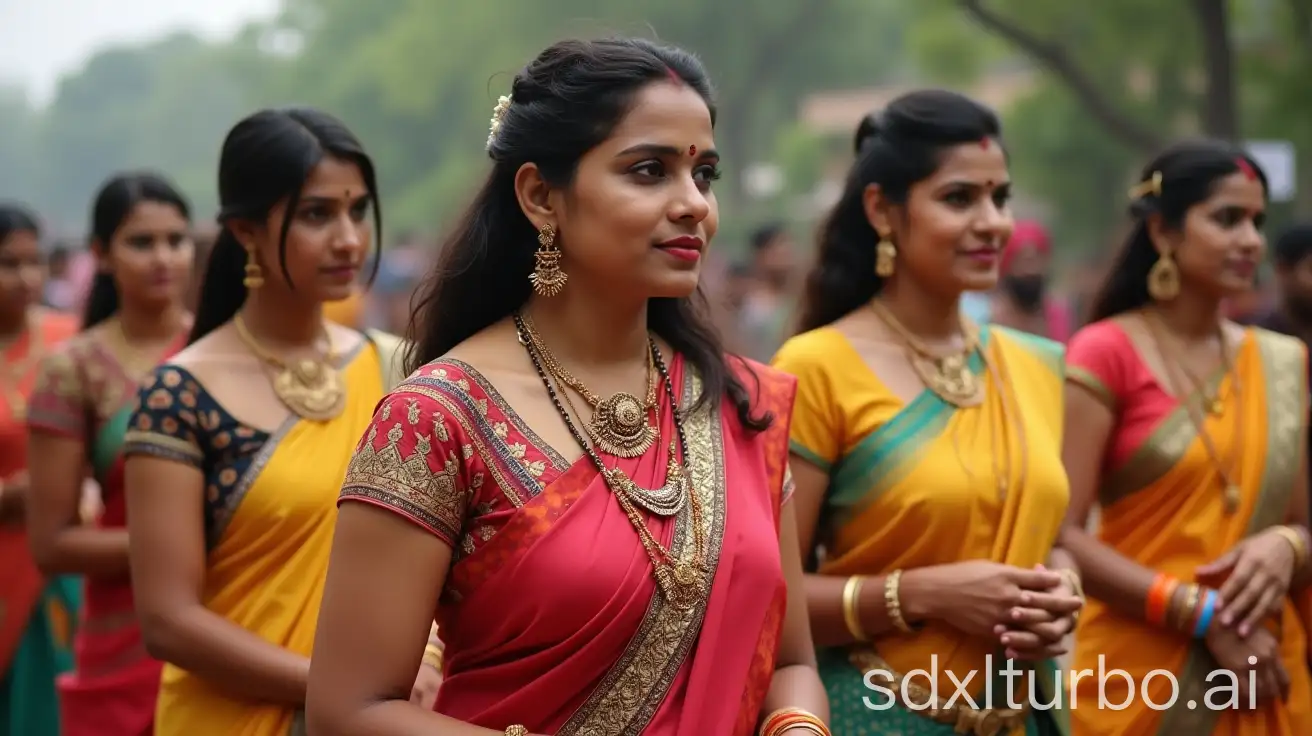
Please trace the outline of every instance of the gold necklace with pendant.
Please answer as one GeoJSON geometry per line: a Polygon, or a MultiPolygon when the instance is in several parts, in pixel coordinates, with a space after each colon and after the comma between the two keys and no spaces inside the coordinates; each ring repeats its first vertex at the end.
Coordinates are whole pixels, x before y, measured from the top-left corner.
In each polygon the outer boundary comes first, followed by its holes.
{"type": "Polygon", "coordinates": [[[599,397],[565,369],[545,345],[529,317],[525,314],[520,316],[525,325],[524,332],[527,340],[542,359],[549,373],[580,395],[594,409],[591,419],[586,426],[586,430],[593,443],[605,453],[622,458],[631,458],[643,455],[652,447],[658,437],[658,430],[651,420],[651,415],[656,406],[657,376],[654,354],[649,352],[646,395],[644,401],[626,392],[618,392],[604,399],[599,397]]]}
{"type": "MultiPolygon", "coordinates": [[[[558,377],[551,375],[545,365],[545,357],[537,349],[541,342],[534,339],[524,317],[517,313],[514,317],[520,342],[525,348],[552,402],[571,434],[597,468],[638,535],[639,539],[653,566],[653,577],[664,598],[678,611],[690,611],[707,596],[707,545],[701,516],[705,511],[692,488],[687,468],[675,458],[675,445],[671,445],[671,457],[667,470],[677,467],[679,474],[678,485],[686,497],[692,528],[692,542],[686,556],[677,556],[654,538],[636,507],[642,503],[634,496],[633,489],[642,490],[620,470],[608,468],[575,426],[565,405],[568,398],[558,377]]],[[[680,449],[686,464],[689,457],[688,444],[671,378],[653,343],[650,348],[670,402],[680,449]]],[[[678,507],[682,509],[685,501],[680,501],[678,507]]],[[[666,487],[673,481],[668,477],[666,487]]]]}
{"type": "Polygon", "coordinates": [[[978,332],[965,317],[961,317],[961,328],[965,343],[961,350],[945,356],[938,355],[899,321],[884,304],[876,300],[871,302],[871,307],[878,317],[899,335],[906,347],[910,365],[927,388],[948,403],[959,408],[973,407],[982,403],[984,397],[983,384],[970,365],[970,358],[978,348],[978,332]]]}
{"type": "Polygon", "coordinates": [[[253,337],[240,314],[234,317],[234,325],[240,338],[258,358],[278,371],[273,380],[273,390],[283,404],[298,417],[314,421],[326,421],[338,417],[345,408],[345,386],[340,373],[335,366],[337,356],[326,328],[323,335],[329,346],[325,357],[319,360],[303,359],[289,363],[263,348],[253,337]]]}
{"type": "MultiPolygon", "coordinates": [[[[1229,464],[1223,460],[1213,439],[1205,426],[1205,418],[1188,395],[1184,394],[1176,380],[1175,369],[1187,374],[1187,370],[1180,361],[1173,359],[1168,351],[1169,331],[1165,324],[1154,312],[1144,312],[1144,320],[1153,342],[1163,362],[1170,391],[1183,406],[1216,471],[1222,480],[1224,509],[1228,515],[1237,512],[1242,500],[1242,491],[1235,479],[1240,463],[1239,453],[1244,445],[1243,390],[1238,372],[1232,370],[1230,354],[1226,346],[1224,329],[1220,328],[1222,360],[1231,376],[1235,401],[1235,435],[1229,464]]],[[[1218,416],[1222,413],[1224,406],[1218,397],[1210,399],[1203,393],[1206,404],[1202,407],[1205,412],[1215,408],[1218,416]]]]}

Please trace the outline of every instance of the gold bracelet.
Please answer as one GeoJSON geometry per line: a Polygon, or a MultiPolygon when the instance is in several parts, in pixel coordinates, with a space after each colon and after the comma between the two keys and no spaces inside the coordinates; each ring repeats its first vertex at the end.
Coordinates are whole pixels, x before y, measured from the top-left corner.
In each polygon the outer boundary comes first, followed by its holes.
{"type": "Polygon", "coordinates": [[[1307,542],[1303,535],[1293,528],[1289,526],[1279,526],[1272,528],[1272,531],[1287,541],[1293,549],[1295,560],[1295,572],[1301,570],[1307,562],[1308,554],[1308,549],[1307,542]]]}
{"type": "Polygon", "coordinates": [[[525,726],[517,724],[507,727],[504,732],[504,736],[529,736],[529,731],[525,726]]]}
{"type": "Polygon", "coordinates": [[[1201,588],[1196,584],[1190,584],[1186,586],[1184,603],[1176,613],[1175,627],[1180,631],[1189,632],[1192,628],[1192,621],[1201,597],[1201,588]]]}
{"type": "Polygon", "coordinates": [[[848,578],[844,586],[842,600],[843,616],[848,630],[855,641],[862,642],[869,640],[860,623],[859,606],[859,592],[866,579],[862,576],[853,575],[848,578]]]}
{"type": "Polygon", "coordinates": [[[776,732],[780,736],[785,736],[787,732],[799,729],[810,732],[816,736],[830,736],[829,734],[814,724],[807,722],[799,722],[791,724],[776,732]]]}
{"type": "Polygon", "coordinates": [[[1072,591],[1081,601],[1081,609],[1075,611],[1072,617],[1073,622],[1078,622],[1080,616],[1083,611],[1083,606],[1087,603],[1087,599],[1083,590],[1082,583],[1078,574],[1074,570],[1067,568],[1063,568],[1059,570],[1059,574],[1072,590],[1072,591]]]}
{"type": "Polygon", "coordinates": [[[442,669],[444,658],[444,652],[442,648],[432,644],[428,644],[425,648],[424,654],[422,660],[423,664],[431,666],[440,671],[442,669]]]}
{"type": "Polygon", "coordinates": [[[895,627],[900,631],[908,634],[915,633],[914,629],[908,625],[902,614],[900,604],[900,580],[903,570],[895,570],[885,578],[884,598],[888,617],[895,627]]]}

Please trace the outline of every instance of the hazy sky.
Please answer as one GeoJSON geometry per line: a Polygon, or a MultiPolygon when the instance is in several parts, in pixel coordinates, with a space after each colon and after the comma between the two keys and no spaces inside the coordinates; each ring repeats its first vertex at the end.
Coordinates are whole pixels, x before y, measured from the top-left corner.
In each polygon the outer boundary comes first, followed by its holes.
{"type": "Polygon", "coordinates": [[[38,103],[46,103],[60,75],[77,69],[102,46],[157,37],[174,30],[189,29],[208,37],[223,37],[237,30],[245,21],[270,15],[279,7],[279,0],[0,0],[0,78],[25,85],[38,103]]]}

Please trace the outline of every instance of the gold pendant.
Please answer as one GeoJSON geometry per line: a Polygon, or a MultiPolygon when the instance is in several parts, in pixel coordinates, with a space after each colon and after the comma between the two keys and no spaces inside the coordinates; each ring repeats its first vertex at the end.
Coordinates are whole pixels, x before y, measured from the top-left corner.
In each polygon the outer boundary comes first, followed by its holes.
{"type": "Polygon", "coordinates": [[[657,568],[655,576],[663,595],[672,606],[681,611],[691,610],[705,597],[699,573],[699,567],[693,562],[681,560],[673,564],[664,564],[657,568]]]}
{"type": "Polygon", "coordinates": [[[1209,409],[1211,414],[1215,416],[1221,416],[1224,411],[1224,403],[1220,398],[1216,398],[1211,401],[1209,409]]]}
{"type": "Polygon", "coordinates": [[[647,408],[633,395],[621,391],[599,402],[589,423],[590,434],[599,449],[608,454],[623,458],[631,458],[641,456],[651,448],[658,436],[658,431],[649,421],[647,408]]]}
{"type": "Polygon", "coordinates": [[[937,361],[920,356],[912,356],[911,364],[928,389],[950,404],[964,408],[978,405],[982,400],[982,385],[978,377],[970,367],[968,361],[968,354],[957,356],[950,356],[937,361]]]}
{"type": "Polygon", "coordinates": [[[1238,510],[1241,500],[1241,492],[1238,486],[1231,484],[1225,488],[1224,497],[1225,509],[1227,513],[1233,514],[1238,510]]]}
{"type": "Polygon", "coordinates": [[[345,408],[345,389],[339,371],[323,363],[312,360],[301,360],[281,371],[274,379],[273,388],[280,400],[294,413],[302,418],[317,421],[327,421],[340,415],[345,408]]]}

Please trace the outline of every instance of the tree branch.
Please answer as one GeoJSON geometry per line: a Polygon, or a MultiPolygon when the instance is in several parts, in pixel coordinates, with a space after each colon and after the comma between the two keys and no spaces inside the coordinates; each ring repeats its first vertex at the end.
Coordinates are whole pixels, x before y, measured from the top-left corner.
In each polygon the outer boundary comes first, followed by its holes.
{"type": "Polygon", "coordinates": [[[1109,132],[1142,153],[1151,153],[1163,144],[1164,138],[1151,128],[1140,123],[1119,109],[1094,81],[1059,44],[1039,37],[984,6],[982,0],[958,0],[962,9],[986,29],[1006,40],[1053,73],[1075,94],[1093,118],[1103,125],[1109,132]]]}

